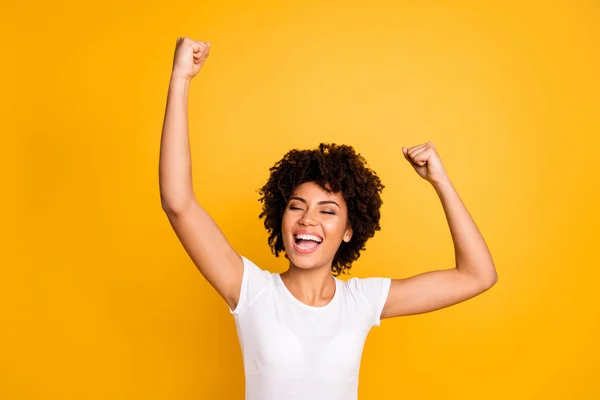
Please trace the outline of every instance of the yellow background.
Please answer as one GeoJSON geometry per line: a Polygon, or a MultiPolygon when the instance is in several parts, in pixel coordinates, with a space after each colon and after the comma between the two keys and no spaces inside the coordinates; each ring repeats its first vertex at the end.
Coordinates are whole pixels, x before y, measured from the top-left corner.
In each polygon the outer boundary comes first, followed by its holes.
{"type": "Polygon", "coordinates": [[[158,188],[159,141],[176,38],[181,35],[213,43],[211,54],[199,76],[192,82],[189,107],[195,190],[200,201],[220,225],[236,250],[268,270],[283,272],[286,260],[271,256],[261,219],[257,189],[267,180],[268,170],[288,149],[316,147],[320,141],[352,144],[384,180],[382,228],[352,270],[352,276],[404,277],[454,265],[451,239],[439,200],[401,156],[401,147],[433,140],[458,191],[484,235],[496,263],[500,280],[491,290],[467,302],[432,313],[384,321],[366,340],[358,394],[364,399],[600,399],[598,267],[598,169],[600,8],[595,1],[554,2],[332,1],[95,2],[39,2],[3,5],[0,107],[3,122],[1,154],[3,228],[0,288],[0,399],[243,399],[244,387],[242,361],[233,320],[224,303],[190,262],[161,209],[158,188]]]}

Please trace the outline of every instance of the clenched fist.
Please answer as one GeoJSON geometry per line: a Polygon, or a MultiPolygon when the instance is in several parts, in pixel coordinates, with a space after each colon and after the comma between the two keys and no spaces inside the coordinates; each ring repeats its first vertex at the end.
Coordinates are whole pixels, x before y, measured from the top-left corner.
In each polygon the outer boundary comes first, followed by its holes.
{"type": "Polygon", "coordinates": [[[197,75],[208,56],[210,51],[210,42],[205,43],[200,41],[196,41],[185,37],[179,37],[177,40],[173,63],[173,69],[172,74],[173,76],[187,79],[191,79],[197,75]]]}
{"type": "Polygon", "coordinates": [[[440,158],[436,151],[434,144],[431,141],[423,144],[408,148],[404,147],[402,149],[404,156],[410,163],[419,175],[431,183],[440,183],[448,179],[447,175],[443,166],[440,158]]]}

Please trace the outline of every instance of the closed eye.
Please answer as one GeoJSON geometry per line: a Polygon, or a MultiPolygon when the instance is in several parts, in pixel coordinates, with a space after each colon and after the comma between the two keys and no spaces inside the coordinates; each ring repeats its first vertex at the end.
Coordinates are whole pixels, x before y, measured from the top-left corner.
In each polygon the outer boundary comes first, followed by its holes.
{"type": "MultiPolygon", "coordinates": [[[[323,213],[331,215],[336,215],[336,213],[332,211],[320,211],[323,213]]],[[[292,206],[290,206],[289,209],[292,210],[301,210],[303,209],[298,207],[292,206]]]]}

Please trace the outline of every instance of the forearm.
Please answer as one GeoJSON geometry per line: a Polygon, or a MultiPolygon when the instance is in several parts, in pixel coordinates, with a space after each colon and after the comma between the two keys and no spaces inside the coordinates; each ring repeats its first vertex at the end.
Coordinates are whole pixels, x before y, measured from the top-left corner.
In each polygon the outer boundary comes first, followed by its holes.
{"type": "Polygon", "coordinates": [[[189,79],[172,77],[170,82],[161,139],[159,166],[159,181],[161,201],[164,210],[175,212],[183,208],[195,199],[193,190],[188,122],[188,94],[191,81],[189,79]]]}
{"type": "Polygon", "coordinates": [[[497,280],[497,275],[491,255],[487,246],[479,230],[449,179],[440,182],[432,183],[441,201],[449,226],[454,245],[456,268],[460,271],[477,278],[485,285],[493,285],[497,280]]]}

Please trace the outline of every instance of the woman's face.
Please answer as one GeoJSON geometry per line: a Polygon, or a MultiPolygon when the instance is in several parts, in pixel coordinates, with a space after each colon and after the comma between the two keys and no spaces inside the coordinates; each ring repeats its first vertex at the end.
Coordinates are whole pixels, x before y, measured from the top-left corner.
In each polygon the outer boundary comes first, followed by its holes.
{"type": "Polygon", "coordinates": [[[289,260],[297,267],[304,269],[309,269],[326,266],[330,269],[334,257],[342,241],[348,242],[353,232],[347,223],[347,206],[341,193],[329,193],[313,182],[307,182],[298,186],[293,192],[285,209],[282,221],[282,231],[284,246],[289,260]]]}

